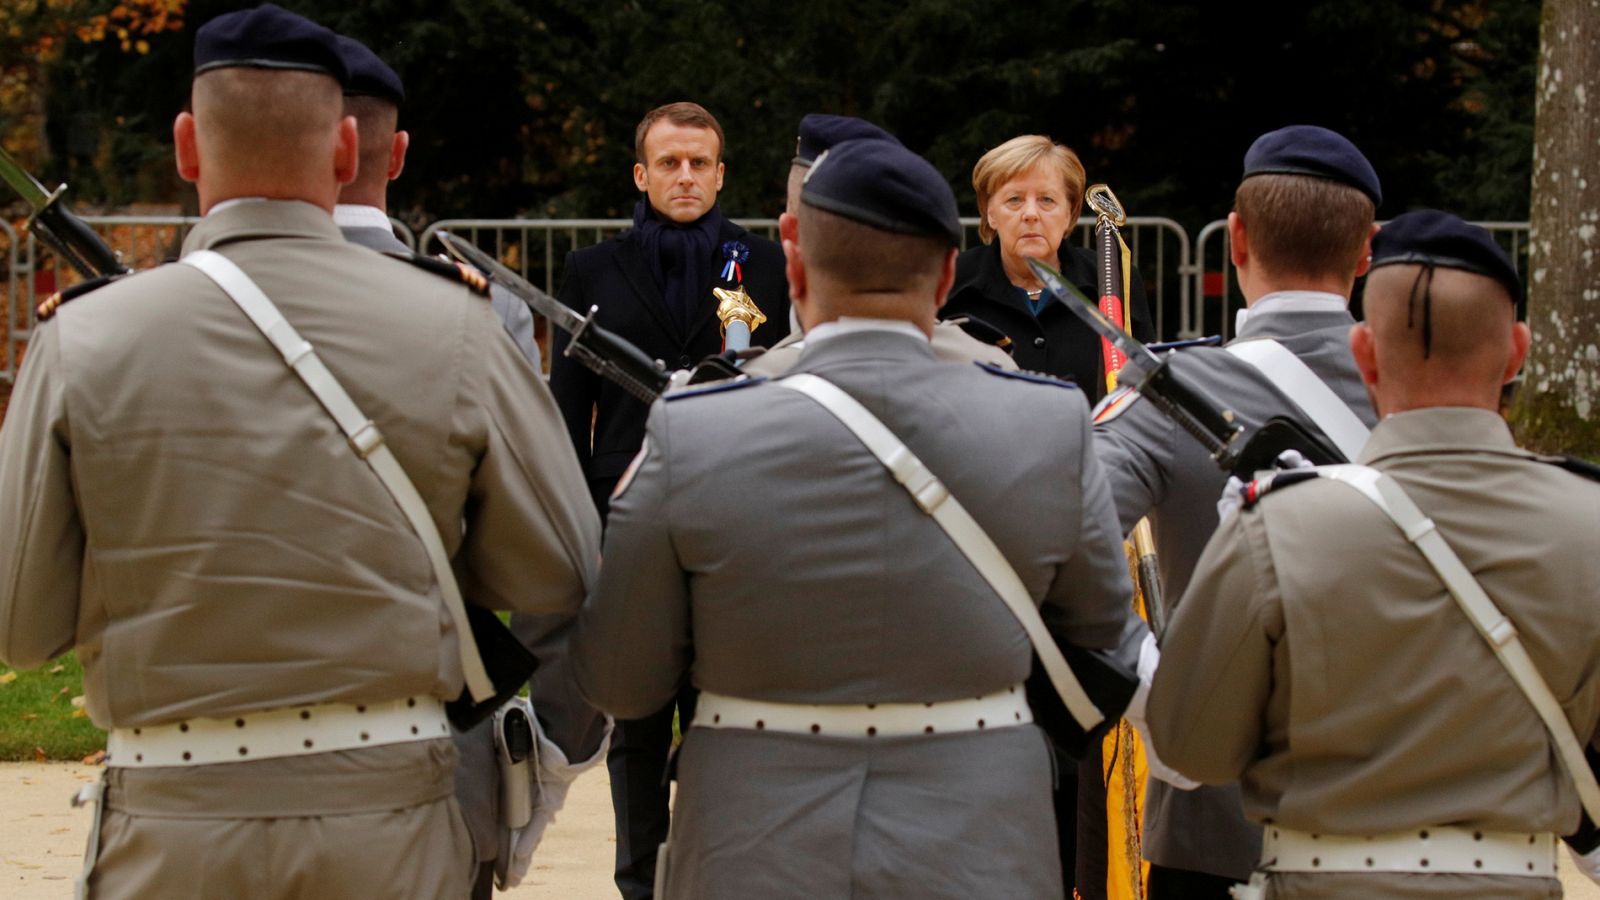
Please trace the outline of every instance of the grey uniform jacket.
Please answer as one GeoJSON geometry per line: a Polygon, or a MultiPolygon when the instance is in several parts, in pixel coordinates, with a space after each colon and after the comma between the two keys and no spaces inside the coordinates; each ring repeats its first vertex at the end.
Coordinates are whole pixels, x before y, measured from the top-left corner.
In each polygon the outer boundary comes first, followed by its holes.
{"type": "MultiPolygon", "coordinates": [[[[536,339],[533,315],[524,302],[496,284],[492,284],[490,290],[490,304],[518,348],[537,371],[541,369],[541,356],[536,339]]],[[[392,230],[361,226],[341,226],[340,229],[346,240],[381,252],[407,254],[414,252],[395,236],[392,230]]]]}
{"type": "MultiPolygon", "coordinates": [[[[1207,549],[1171,626],[1147,710],[1153,739],[1162,760],[1190,776],[1213,783],[1241,777],[1245,811],[1252,819],[1310,832],[1361,835],[1445,825],[1496,831],[1568,833],[1578,825],[1579,801],[1548,734],[1530,704],[1417,550],[1373,503],[1345,485],[1316,479],[1275,492],[1223,522],[1207,549]]],[[[1592,741],[1600,718],[1600,607],[1600,485],[1519,452],[1501,418],[1489,409],[1436,408],[1392,415],[1376,428],[1361,458],[1400,483],[1514,626],[1582,742],[1592,741]]],[[[1273,876],[1281,896],[1555,897],[1560,888],[1551,880],[1478,876],[1273,876]]]]}
{"type": "MultiPolygon", "coordinates": [[[[984,580],[857,439],[813,400],[770,383],[668,398],[652,409],[643,461],[613,502],[600,583],[581,616],[573,648],[579,686],[595,703],[623,719],[658,709],[686,679],[704,691],[766,701],[825,704],[944,701],[1002,691],[1028,676],[1031,648],[1024,632],[984,580]]],[[[1031,725],[928,737],[852,739],[691,728],[681,754],[670,897],[1061,896],[1050,794],[1050,759],[1043,733],[1031,725]]],[[[1058,640],[1101,649],[1116,646],[1128,622],[1131,589],[1106,485],[1092,456],[1085,402],[1075,388],[1033,382],[935,360],[927,343],[899,333],[844,333],[808,346],[796,368],[835,382],[880,418],[945,482],[1012,562],[1058,640]]]]}
{"type": "MultiPolygon", "coordinates": [[[[1215,505],[1227,478],[1200,444],[1147,402],[1114,394],[1103,401],[1095,431],[1096,453],[1110,480],[1112,493],[1124,533],[1147,514],[1152,520],[1165,596],[1176,602],[1181,596],[1204,546],[1218,524],[1215,505]]],[[[1147,798],[1144,853],[1151,863],[1245,880],[1257,862],[1261,830],[1241,816],[1237,785],[1206,787],[1184,793],[1152,779],[1147,798]]],[[[1369,426],[1375,419],[1348,347],[1348,333],[1355,320],[1345,310],[1335,312],[1281,311],[1258,313],[1247,319],[1235,342],[1271,337],[1296,355],[1369,426]]],[[[1235,413],[1249,431],[1274,414],[1285,413],[1278,398],[1262,388],[1253,368],[1220,348],[1197,348],[1181,352],[1173,363],[1235,413]]]]}
{"type": "MultiPolygon", "coordinates": [[[[576,752],[574,759],[585,758],[598,746],[604,719],[580,700],[570,688],[570,681],[563,672],[566,628],[559,623],[517,615],[512,619],[512,629],[539,654],[543,671],[537,676],[532,697],[548,729],[547,734],[565,749],[576,752]]],[[[481,863],[496,858],[500,795],[491,721],[485,721],[467,732],[455,734],[460,763],[456,776],[457,795],[481,863]]],[[[537,372],[541,367],[541,358],[536,339],[533,316],[525,303],[496,284],[491,284],[489,302],[519,351],[537,372]]],[[[413,252],[388,229],[349,225],[339,227],[347,241],[385,253],[408,255],[413,252]]]]}
{"type": "MultiPolygon", "coordinates": [[[[419,540],[376,477],[352,451],[338,427],[247,318],[205,275],[186,265],[168,265],[124,279],[64,304],[34,335],[0,438],[0,660],[31,667],[75,646],[83,663],[88,714],[101,727],[123,727],[319,702],[376,702],[414,695],[458,696],[463,680],[454,631],[419,540]]],[[[570,621],[593,577],[599,528],[550,394],[482,297],[459,285],[346,242],[324,209],[294,201],[250,201],[213,212],[189,234],[183,250],[214,249],[235,262],[272,298],[379,428],[428,505],[469,603],[547,615],[552,628],[570,621]]]]}

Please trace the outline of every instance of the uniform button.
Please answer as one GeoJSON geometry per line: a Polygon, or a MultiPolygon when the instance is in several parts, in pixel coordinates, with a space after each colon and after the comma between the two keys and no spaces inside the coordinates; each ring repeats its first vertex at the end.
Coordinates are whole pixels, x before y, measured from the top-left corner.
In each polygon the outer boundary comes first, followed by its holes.
{"type": "Polygon", "coordinates": [[[687,355],[681,355],[679,358],[679,367],[686,368],[691,365],[691,358],[687,355]]]}
{"type": "Polygon", "coordinates": [[[1035,338],[1034,343],[1035,347],[1044,347],[1046,342],[1044,337],[1040,336],[1035,338]]]}

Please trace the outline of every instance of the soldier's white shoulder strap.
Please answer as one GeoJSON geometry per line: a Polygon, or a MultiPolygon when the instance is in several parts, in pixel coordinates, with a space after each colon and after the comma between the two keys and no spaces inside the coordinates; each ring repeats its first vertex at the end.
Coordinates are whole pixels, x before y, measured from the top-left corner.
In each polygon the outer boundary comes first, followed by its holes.
{"type": "Polygon", "coordinates": [[[252,279],[228,259],[212,250],[191,251],[181,261],[210,277],[232,299],[278,351],[339,426],[358,455],[365,460],[379,478],[422,541],[456,631],[462,665],[471,697],[480,702],[492,699],[496,692],[487,674],[471,631],[458,585],[439,534],[424,501],[384,441],[376,425],[364,415],[333,374],[252,279]]]}
{"type": "Polygon", "coordinates": [[[934,519],[1005,603],[1027,634],[1054,688],[1078,724],[1087,732],[1101,724],[1105,717],[1083,688],[1051,636],[1022,580],[989,536],[939,480],[891,430],[853,398],[826,379],[803,373],[789,376],[773,383],[809,396],[841,421],[874,455],[911,495],[918,507],[934,519]]]}
{"type": "Polygon", "coordinates": [[[1334,443],[1348,460],[1356,460],[1371,431],[1331,389],[1301,359],[1278,342],[1270,339],[1252,339],[1232,342],[1225,348],[1229,353],[1259,370],[1294,402],[1334,443]]]}
{"type": "Polygon", "coordinates": [[[1600,822],[1600,785],[1586,760],[1582,746],[1562,708],[1518,638],[1516,628],[1496,606],[1429,519],[1394,479],[1366,465],[1319,466],[1318,474],[1354,488],[1388,515],[1412,544],[1416,546],[1536,710],[1557,747],[1558,753],[1576,786],[1582,805],[1592,821],[1600,822]]]}

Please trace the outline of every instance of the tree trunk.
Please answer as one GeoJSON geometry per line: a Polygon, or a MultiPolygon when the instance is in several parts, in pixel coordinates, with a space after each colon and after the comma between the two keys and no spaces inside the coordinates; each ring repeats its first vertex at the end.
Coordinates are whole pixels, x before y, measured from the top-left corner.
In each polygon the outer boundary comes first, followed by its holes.
{"type": "Polygon", "coordinates": [[[1600,0],[1545,0],[1542,13],[1532,188],[1528,320],[1535,338],[1511,418],[1524,445],[1539,450],[1600,458],[1600,242],[1600,0]]]}

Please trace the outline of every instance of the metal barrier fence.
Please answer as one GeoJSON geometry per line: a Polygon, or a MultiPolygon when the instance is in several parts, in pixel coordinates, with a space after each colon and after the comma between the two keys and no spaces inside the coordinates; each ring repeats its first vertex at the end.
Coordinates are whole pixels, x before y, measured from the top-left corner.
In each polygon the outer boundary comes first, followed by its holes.
{"type": "MultiPolygon", "coordinates": [[[[1185,307],[1178,331],[1179,338],[1189,338],[1219,333],[1225,340],[1232,336],[1236,312],[1244,307],[1244,299],[1239,290],[1231,260],[1231,253],[1225,220],[1216,220],[1203,227],[1194,242],[1195,254],[1190,270],[1193,281],[1191,300],[1185,307]]],[[[1526,270],[1529,248],[1529,222],[1481,221],[1475,224],[1490,232],[1508,253],[1519,274],[1526,270]]],[[[1360,297],[1359,288],[1351,306],[1359,315],[1360,297]]],[[[1519,317],[1526,311],[1519,309],[1519,317]]]]}
{"type": "MultiPolygon", "coordinates": [[[[1193,239],[1176,221],[1163,217],[1131,217],[1122,231],[1145,283],[1157,334],[1163,339],[1232,334],[1234,313],[1244,305],[1230,261],[1225,220],[1210,222],[1193,239]]],[[[432,254],[443,250],[435,235],[443,229],[462,234],[552,294],[560,284],[561,267],[569,251],[604,241],[632,225],[629,219],[508,220],[458,219],[435,222],[416,235],[402,222],[391,220],[406,244],[432,254]]],[[[21,351],[31,333],[38,299],[77,282],[76,272],[62,269],[53,254],[40,254],[32,235],[22,235],[0,221],[0,237],[6,269],[5,327],[0,333],[0,383],[14,380],[21,351]],[[45,268],[38,266],[41,255],[49,261],[45,268]]],[[[132,267],[142,269],[176,256],[187,233],[200,219],[181,216],[99,216],[85,218],[132,267]]],[[[1522,272],[1528,252],[1528,223],[1518,222],[1479,222],[1501,240],[1522,272]]],[[[778,227],[776,219],[737,219],[739,225],[776,240],[778,227]]],[[[1092,246],[1094,218],[1083,217],[1068,240],[1082,246],[1092,246]]],[[[964,247],[976,243],[978,219],[965,217],[964,247]]]]}
{"type": "MultiPolygon", "coordinates": [[[[9,224],[0,220],[0,238],[5,244],[6,274],[5,328],[0,331],[0,383],[11,383],[15,377],[20,356],[35,323],[35,309],[41,299],[82,281],[76,271],[62,265],[53,253],[42,253],[32,233],[20,237],[9,224]]],[[[178,256],[184,239],[200,218],[192,216],[84,216],[84,221],[93,228],[124,263],[137,270],[151,267],[178,256]]],[[[416,247],[416,239],[411,229],[400,220],[390,219],[398,236],[411,247],[416,247]]]]}
{"type": "MultiPolygon", "coordinates": [[[[422,232],[417,247],[427,254],[444,250],[436,236],[440,230],[458,234],[490,253],[535,285],[554,295],[560,283],[561,266],[568,252],[602,242],[631,226],[630,219],[533,220],[455,219],[432,223],[422,232]]],[[[1189,236],[1175,220],[1161,217],[1131,217],[1122,231],[1144,280],[1158,335],[1164,333],[1168,310],[1187,310],[1192,284],[1183,267],[1190,254],[1189,236]]],[[[777,219],[736,219],[736,223],[755,233],[777,240],[777,219]]],[[[1069,240],[1083,246],[1092,246],[1094,218],[1083,217],[1069,240]]],[[[963,247],[977,243],[978,218],[964,218],[963,247]]]]}

